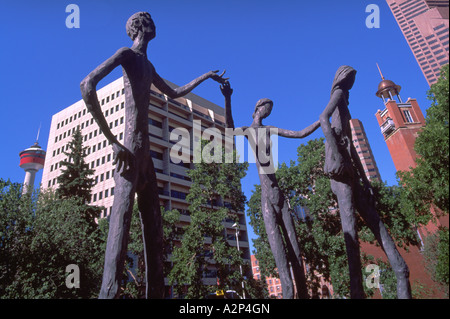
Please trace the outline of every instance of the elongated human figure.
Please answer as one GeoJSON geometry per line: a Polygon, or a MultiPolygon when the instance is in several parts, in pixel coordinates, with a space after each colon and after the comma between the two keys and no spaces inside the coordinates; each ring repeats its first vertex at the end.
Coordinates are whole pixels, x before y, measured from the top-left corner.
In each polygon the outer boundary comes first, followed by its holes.
{"type": "Polygon", "coordinates": [[[355,213],[357,211],[374,234],[378,242],[386,254],[391,266],[397,276],[397,298],[411,299],[411,292],[409,280],[409,270],[378,214],[375,207],[375,201],[371,187],[362,167],[359,157],[352,143],[350,123],[351,116],[348,108],[349,102],[349,91],[353,86],[355,79],[356,71],[348,66],[342,66],[337,71],[333,82],[329,104],[320,116],[320,123],[326,139],[326,155],[324,171],[330,176],[332,192],[337,196],[342,226],[344,234],[349,265],[351,292],[351,298],[365,298],[363,287],[359,243],[356,226],[355,213]],[[331,124],[329,120],[331,115],[331,124]]]}
{"type": "Polygon", "coordinates": [[[163,232],[156,176],[150,152],[148,129],[148,110],[150,99],[150,88],[152,84],[162,92],[172,98],[183,96],[205,80],[211,78],[221,83],[225,81],[216,71],[208,72],[182,87],[171,89],[158,74],[147,56],[147,45],[156,35],[155,25],[149,13],[139,12],[129,18],[126,25],[126,32],[134,42],[131,48],[125,47],[120,49],[112,56],[90,73],[81,83],[81,92],[87,107],[103,133],[112,145],[116,165],[114,202],[110,218],[110,225],[105,256],[103,279],[99,298],[115,298],[119,296],[129,235],[130,222],[136,192],[142,228],[146,269],[146,298],[164,298],[163,251],[163,232]],[[97,83],[118,66],[122,66],[125,95],[125,128],[123,146],[111,132],[101,110],[96,91],[97,83]]]}
{"type": "Polygon", "coordinates": [[[236,135],[245,135],[249,142],[254,152],[261,185],[261,208],[270,247],[275,260],[283,290],[283,298],[288,299],[294,298],[294,289],[289,264],[291,264],[299,298],[308,298],[304,269],[302,261],[301,252],[295,232],[293,220],[288,208],[286,200],[279,186],[275,175],[274,164],[270,146],[270,135],[275,134],[289,138],[303,138],[314,132],[320,125],[318,121],[300,131],[292,131],[261,124],[262,120],[269,116],[273,107],[273,102],[268,99],[262,99],[257,102],[253,116],[253,121],[250,127],[243,127],[235,129],[231,109],[231,96],[233,91],[228,81],[220,87],[225,99],[226,126],[233,129],[236,135]]]}

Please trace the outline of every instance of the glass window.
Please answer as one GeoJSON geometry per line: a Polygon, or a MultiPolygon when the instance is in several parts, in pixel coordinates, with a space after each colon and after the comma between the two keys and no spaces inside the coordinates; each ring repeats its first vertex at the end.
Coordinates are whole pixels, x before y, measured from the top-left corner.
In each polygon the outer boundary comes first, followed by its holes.
{"type": "Polygon", "coordinates": [[[404,110],[403,113],[405,117],[406,122],[409,123],[413,123],[413,120],[409,110],[404,110]]]}

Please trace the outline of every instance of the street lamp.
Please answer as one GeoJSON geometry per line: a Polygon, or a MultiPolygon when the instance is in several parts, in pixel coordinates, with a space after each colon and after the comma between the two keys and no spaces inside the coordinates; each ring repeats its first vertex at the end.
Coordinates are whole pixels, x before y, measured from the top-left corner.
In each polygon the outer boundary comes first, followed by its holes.
{"type": "MultiPolygon", "coordinates": [[[[239,225],[238,223],[234,223],[232,226],[232,228],[235,228],[235,234],[236,238],[237,246],[238,251],[240,251],[239,242],[239,236],[238,238],[239,232],[239,225]]],[[[244,281],[242,281],[243,297],[243,299],[247,299],[246,298],[244,287],[244,281]]],[[[242,266],[241,263],[239,264],[240,272],[241,276],[243,276],[242,266]]]]}

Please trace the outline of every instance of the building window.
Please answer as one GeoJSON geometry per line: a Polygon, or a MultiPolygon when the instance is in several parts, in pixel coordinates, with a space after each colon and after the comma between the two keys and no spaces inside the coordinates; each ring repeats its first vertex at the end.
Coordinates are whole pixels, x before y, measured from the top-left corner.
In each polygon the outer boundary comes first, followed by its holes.
{"type": "Polygon", "coordinates": [[[163,160],[163,154],[156,151],[150,150],[150,153],[151,157],[159,160],[163,160]]]}
{"type": "Polygon", "coordinates": [[[413,120],[409,110],[404,110],[403,113],[405,117],[406,122],[409,123],[413,123],[413,120]]]}
{"type": "Polygon", "coordinates": [[[148,119],[148,124],[151,125],[155,126],[159,128],[162,128],[162,122],[156,120],[151,118],[148,119]]]}

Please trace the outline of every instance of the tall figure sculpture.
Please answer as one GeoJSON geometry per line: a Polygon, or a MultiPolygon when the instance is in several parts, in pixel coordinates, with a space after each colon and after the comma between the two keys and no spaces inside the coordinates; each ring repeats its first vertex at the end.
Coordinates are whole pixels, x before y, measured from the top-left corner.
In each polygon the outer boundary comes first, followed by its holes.
{"type": "Polygon", "coordinates": [[[261,208],[270,247],[275,260],[283,290],[283,298],[288,299],[294,298],[294,290],[290,270],[291,263],[299,298],[308,298],[308,294],[300,249],[296,235],[293,220],[288,208],[286,200],[279,186],[275,175],[274,164],[270,146],[270,135],[275,134],[289,138],[303,138],[315,131],[320,125],[318,121],[300,131],[292,131],[261,124],[262,120],[269,116],[272,110],[273,102],[268,99],[262,99],[257,102],[253,116],[253,121],[250,127],[243,127],[235,129],[231,109],[231,96],[233,91],[228,81],[220,87],[225,99],[226,127],[234,129],[234,134],[241,134],[246,136],[254,152],[261,185],[261,208]]]}
{"type": "Polygon", "coordinates": [[[357,210],[363,219],[374,234],[378,242],[386,254],[397,279],[397,298],[407,299],[411,298],[411,292],[409,280],[409,269],[397,249],[394,242],[377,213],[375,206],[375,201],[371,187],[362,167],[359,157],[352,143],[350,123],[351,116],[348,108],[349,102],[349,91],[354,84],[356,71],[348,66],[343,66],[338,69],[333,82],[330,101],[320,117],[320,124],[326,139],[325,148],[326,155],[324,171],[331,179],[331,189],[337,197],[349,265],[351,292],[351,298],[365,298],[362,280],[360,252],[355,216],[357,210]],[[331,115],[331,124],[329,120],[331,115]]]}
{"type": "Polygon", "coordinates": [[[115,157],[113,164],[116,165],[114,201],[110,218],[110,225],[105,256],[103,279],[99,298],[118,298],[123,272],[133,206],[136,192],[142,228],[146,269],[146,298],[163,298],[164,294],[162,223],[156,176],[150,153],[148,129],[148,110],[150,99],[150,88],[152,84],[162,92],[172,98],[180,97],[188,93],[205,80],[211,78],[221,83],[225,81],[216,71],[208,72],[182,87],[171,89],[158,74],[147,56],[147,45],[156,35],[155,26],[150,14],[145,12],[138,12],[130,17],[126,24],[126,31],[134,43],[131,48],[123,47],[93,71],[81,82],[81,92],[86,105],[105,136],[111,144],[115,157]],[[122,66],[125,95],[125,128],[123,146],[111,132],[101,110],[96,91],[97,83],[118,66],[122,66]]]}

